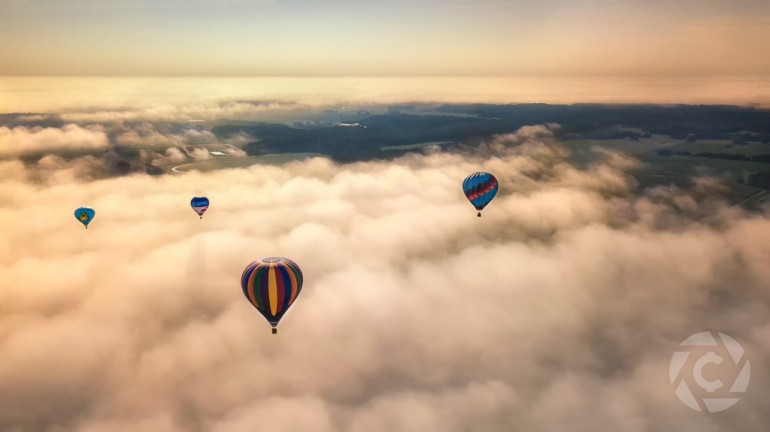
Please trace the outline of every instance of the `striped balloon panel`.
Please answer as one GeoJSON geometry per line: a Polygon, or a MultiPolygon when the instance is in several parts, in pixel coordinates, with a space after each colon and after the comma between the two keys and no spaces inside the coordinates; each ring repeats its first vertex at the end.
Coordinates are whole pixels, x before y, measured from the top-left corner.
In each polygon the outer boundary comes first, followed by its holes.
{"type": "Polygon", "coordinates": [[[252,305],[275,327],[300,293],[303,281],[303,275],[298,265],[289,259],[273,257],[256,261],[247,266],[242,275],[241,282],[244,294],[252,305]]]}
{"type": "Polygon", "coordinates": [[[481,210],[492,201],[498,190],[498,181],[492,174],[484,172],[478,172],[468,176],[463,182],[463,192],[471,203],[477,210],[481,210]]]}

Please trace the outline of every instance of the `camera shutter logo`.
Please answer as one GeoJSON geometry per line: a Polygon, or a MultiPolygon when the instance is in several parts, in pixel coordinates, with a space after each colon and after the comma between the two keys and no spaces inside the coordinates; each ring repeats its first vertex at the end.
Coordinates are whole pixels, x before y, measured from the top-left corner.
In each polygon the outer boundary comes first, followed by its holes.
{"type": "Polygon", "coordinates": [[[702,332],[690,336],[679,345],[684,349],[675,352],[671,359],[669,371],[670,381],[675,387],[675,393],[682,402],[693,410],[714,413],[726,410],[737,403],[741,394],[747,391],[750,379],[750,364],[741,345],[731,337],[723,333],[702,332]],[[733,380],[727,383],[723,380],[733,380]]]}

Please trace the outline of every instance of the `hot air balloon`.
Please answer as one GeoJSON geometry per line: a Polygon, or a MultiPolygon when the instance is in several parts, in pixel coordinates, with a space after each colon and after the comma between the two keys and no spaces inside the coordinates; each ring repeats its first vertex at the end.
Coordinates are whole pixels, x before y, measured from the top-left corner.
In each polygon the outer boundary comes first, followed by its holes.
{"type": "Polygon", "coordinates": [[[299,295],[303,282],[303,275],[298,265],[289,259],[281,257],[267,257],[249,264],[242,274],[241,283],[244,294],[252,305],[265,317],[272,327],[272,334],[278,333],[276,327],[283,316],[299,295]]]}
{"type": "Polygon", "coordinates": [[[492,200],[495,196],[498,190],[498,181],[492,174],[484,172],[477,172],[467,176],[463,182],[463,191],[467,198],[478,211],[478,217],[481,217],[481,212],[492,200]]]}
{"type": "Polygon", "coordinates": [[[92,221],[95,216],[95,212],[92,208],[83,206],[75,210],[74,214],[77,220],[83,224],[87,230],[88,224],[92,221]]]}
{"type": "Polygon", "coordinates": [[[208,198],[204,197],[193,197],[191,201],[191,206],[195,212],[199,215],[201,220],[204,212],[208,209],[209,203],[208,198]]]}

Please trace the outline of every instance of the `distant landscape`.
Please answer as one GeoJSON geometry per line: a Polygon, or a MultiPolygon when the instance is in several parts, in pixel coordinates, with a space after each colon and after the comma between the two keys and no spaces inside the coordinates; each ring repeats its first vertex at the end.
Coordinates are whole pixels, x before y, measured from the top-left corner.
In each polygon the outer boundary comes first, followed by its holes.
{"type": "MultiPolygon", "coordinates": [[[[729,185],[733,202],[745,208],[756,208],[766,201],[770,187],[770,111],[758,108],[716,105],[612,105],[590,104],[560,105],[536,104],[504,105],[480,104],[403,104],[386,106],[331,107],[321,110],[300,110],[264,114],[266,120],[249,121],[220,118],[189,122],[105,122],[83,121],[78,123],[85,128],[104,127],[111,145],[107,151],[78,150],[61,155],[70,158],[87,154],[108,159],[112,174],[123,175],[138,172],[160,175],[195,170],[205,171],[263,163],[281,163],[313,156],[326,156],[339,163],[390,159],[436,147],[450,150],[473,149],[496,135],[510,133],[526,125],[555,124],[557,137],[571,153],[571,159],[578,164],[591,162],[596,155],[592,148],[605,148],[631,155],[643,163],[635,174],[641,188],[664,184],[685,185],[696,175],[717,177],[729,185]],[[171,149],[176,149],[174,158],[167,157],[171,149]]],[[[0,126],[37,128],[60,127],[71,122],[53,115],[25,114],[0,115],[0,126]]],[[[23,154],[24,161],[34,162],[42,157],[43,153],[23,154]]]]}

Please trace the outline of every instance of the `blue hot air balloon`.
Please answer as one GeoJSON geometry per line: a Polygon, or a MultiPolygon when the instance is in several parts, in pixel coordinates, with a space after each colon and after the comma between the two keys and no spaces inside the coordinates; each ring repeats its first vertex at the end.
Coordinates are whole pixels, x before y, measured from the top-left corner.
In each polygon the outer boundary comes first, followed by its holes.
{"type": "Polygon", "coordinates": [[[92,208],[83,206],[75,210],[74,214],[77,220],[83,224],[87,230],[88,224],[92,221],[95,216],[95,212],[92,208]]]}
{"type": "Polygon", "coordinates": [[[194,197],[191,201],[191,206],[194,211],[202,218],[203,213],[207,210],[209,206],[209,202],[208,198],[204,197],[194,197]]]}
{"type": "Polygon", "coordinates": [[[478,211],[478,217],[481,217],[481,212],[492,200],[495,196],[498,190],[498,181],[492,174],[484,172],[477,172],[467,176],[463,182],[463,191],[467,198],[478,211]]]}

